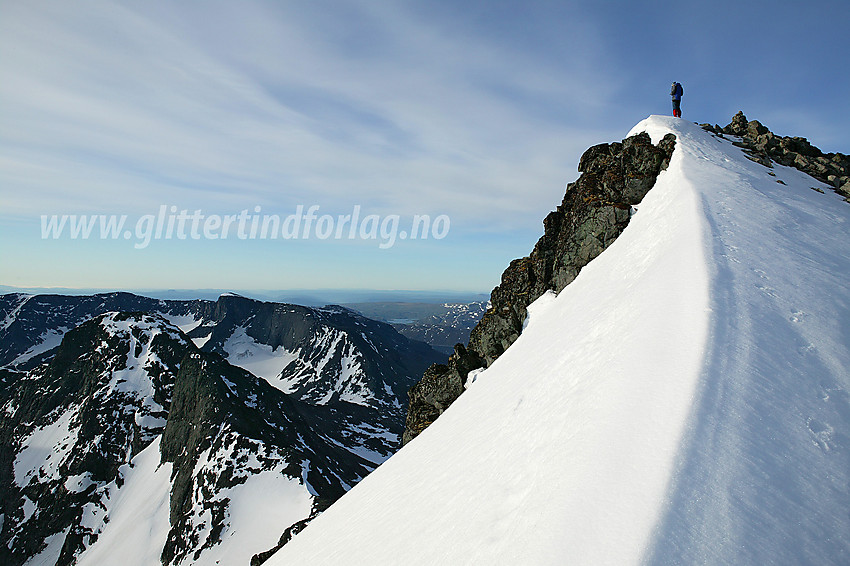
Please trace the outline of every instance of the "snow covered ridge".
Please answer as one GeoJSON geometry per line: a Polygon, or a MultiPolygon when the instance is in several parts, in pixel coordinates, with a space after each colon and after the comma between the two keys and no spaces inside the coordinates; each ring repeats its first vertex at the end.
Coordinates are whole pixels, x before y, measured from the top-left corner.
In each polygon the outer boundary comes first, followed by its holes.
{"type": "Polygon", "coordinates": [[[668,166],[675,143],[675,136],[671,134],[653,145],[647,134],[629,136],[622,142],[596,145],[587,150],[578,164],[582,174],[576,182],[569,184],[561,205],[544,219],[544,233],[529,256],[512,262],[502,275],[501,282],[491,293],[491,305],[470,334],[468,347],[457,348],[446,365],[432,366],[413,389],[403,439],[408,442],[433,422],[464,390],[469,372],[489,366],[514,342],[523,330],[529,304],[548,291],[559,291],[572,281],[583,267],[615,241],[629,223],[633,209],[653,186],[659,173],[668,166]]]}
{"type": "Polygon", "coordinates": [[[58,347],[65,333],[92,318],[108,312],[155,312],[166,315],[170,310],[167,302],[136,296],[125,292],[90,296],[32,295],[13,294],[0,296],[0,366],[15,370],[28,370],[50,360],[58,347]]]}
{"type": "Polygon", "coordinates": [[[850,469],[850,207],[823,183],[793,168],[758,164],[733,143],[684,120],[653,116],[639,123],[630,133],[647,132],[656,143],[672,132],[676,137],[676,150],[618,239],[559,293],[545,293],[530,306],[524,331],[436,421],[291,540],[266,564],[529,564],[698,564],[845,565],[850,554],[850,469]]]}
{"type": "Polygon", "coordinates": [[[0,564],[44,563],[199,564],[248,563],[254,555],[269,552],[388,457],[398,445],[405,411],[401,395],[436,354],[422,344],[413,344],[387,325],[370,321],[341,308],[311,309],[228,296],[216,301],[170,302],[123,294],[88,297],[1,297],[9,342],[5,360],[19,360],[54,325],[64,328],[61,343],[41,356],[48,361],[25,371],[3,369],[0,414],[0,460],[12,462],[0,475],[0,498],[5,506],[0,527],[0,564]],[[322,404],[309,403],[308,395],[284,394],[278,378],[287,365],[275,357],[283,351],[295,362],[305,383],[292,379],[287,384],[321,398],[322,404]],[[125,308],[136,312],[96,312],[107,307],[125,308]],[[228,358],[254,370],[257,375],[227,362],[228,358]]]}

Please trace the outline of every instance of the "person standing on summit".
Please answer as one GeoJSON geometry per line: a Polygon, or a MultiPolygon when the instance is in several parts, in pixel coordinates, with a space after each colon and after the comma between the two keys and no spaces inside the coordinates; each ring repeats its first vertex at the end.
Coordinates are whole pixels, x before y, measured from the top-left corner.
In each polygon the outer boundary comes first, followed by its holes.
{"type": "Polygon", "coordinates": [[[681,111],[680,106],[683,93],[683,89],[681,84],[677,82],[673,82],[671,87],[671,91],[673,111],[673,116],[676,117],[681,118],[681,111]]]}

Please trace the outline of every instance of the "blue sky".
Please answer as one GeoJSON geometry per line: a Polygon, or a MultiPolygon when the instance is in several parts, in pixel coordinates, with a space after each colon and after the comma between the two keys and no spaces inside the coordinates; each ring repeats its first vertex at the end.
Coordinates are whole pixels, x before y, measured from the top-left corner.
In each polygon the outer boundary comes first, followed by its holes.
{"type": "Polygon", "coordinates": [[[8,2],[0,0],[0,286],[117,289],[384,289],[490,291],[511,259],[528,254],[542,231],[542,218],[562,200],[565,184],[575,179],[577,159],[589,145],[621,139],[633,125],[650,114],[670,114],[669,85],[674,79],[684,83],[683,118],[726,125],[739,109],[782,135],[803,135],[825,151],[850,152],[850,79],[846,58],[850,5],[845,1],[781,2],[636,2],[632,1],[228,2],[8,2]],[[241,238],[154,239],[138,250],[138,219],[156,216],[161,207],[220,217],[247,212],[286,219],[300,205],[335,221],[355,210],[378,219],[355,238],[241,238]],[[127,215],[127,228],[116,238],[42,238],[41,216],[58,215],[127,215]],[[388,217],[398,217],[398,231],[406,231],[414,215],[449,218],[450,228],[443,238],[395,239],[391,247],[371,229],[388,217]]]}

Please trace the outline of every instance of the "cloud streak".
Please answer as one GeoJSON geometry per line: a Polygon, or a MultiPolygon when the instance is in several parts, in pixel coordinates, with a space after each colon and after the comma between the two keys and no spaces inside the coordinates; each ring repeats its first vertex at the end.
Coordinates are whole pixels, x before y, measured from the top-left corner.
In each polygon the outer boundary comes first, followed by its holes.
{"type": "Polygon", "coordinates": [[[528,101],[561,102],[568,112],[582,113],[599,102],[582,90],[601,79],[584,75],[565,81],[530,57],[474,36],[447,36],[438,26],[406,10],[367,3],[346,5],[346,12],[334,13],[329,5],[310,4],[312,10],[273,3],[146,5],[92,2],[85,9],[54,3],[8,7],[2,34],[4,82],[0,88],[3,106],[15,111],[3,114],[0,142],[5,147],[4,186],[17,188],[2,195],[6,214],[24,215],[59,209],[63,211],[148,209],[161,203],[222,208],[257,205],[287,207],[307,201],[347,209],[355,201],[397,213],[453,213],[473,225],[483,216],[491,226],[516,228],[539,220],[540,212],[552,206],[577,151],[598,133],[576,132],[573,137],[528,110],[528,101]]]}
{"type": "Polygon", "coordinates": [[[740,19],[740,2],[711,5],[684,0],[673,12],[665,5],[618,2],[495,1],[491,2],[328,0],[277,2],[83,0],[72,4],[55,0],[0,3],[0,248],[0,257],[19,268],[3,271],[29,284],[103,286],[108,269],[119,265],[127,274],[109,272],[110,281],[136,281],[133,274],[144,270],[147,286],[163,285],[225,286],[255,278],[257,287],[369,286],[487,288],[495,284],[507,261],[528,251],[541,232],[541,220],[559,201],[583,150],[593,144],[620,139],[633,124],[653,113],[669,113],[668,87],[673,78],[685,83],[685,119],[724,123],[739,109],[788,135],[807,135],[827,151],[845,150],[850,119],[842,97],[850,85],[840,72],[843,3],[815,0],[806,17],[798,17],[797,9],[759,2],[740,19]],[[379,256],[365,248],[308,242],[286,247],[223,245],[191,248],[154,246],[127,259],[123,245],[49,245],[37,238],[41,214],[153,214],[162,205],[228,215],[260,205],[264,213],[287,215],[298,205],[320,205],[322,214],[346,214],[359,204],[367,214],[450,214],[453,232],[438,245],[405,243],[379,256]],[[809,97],[810,80],[823,74],[825,86],[809,97]],[[769,41],[769,29],[780,30],[789,41],[769,41]],[[750,28],[755,13],[760,19],[757,34],[750,28]],[[757,55],[768,44],[771,57],[757,55]],[[819,12],[837,15],[823,22],[819,12]]]}

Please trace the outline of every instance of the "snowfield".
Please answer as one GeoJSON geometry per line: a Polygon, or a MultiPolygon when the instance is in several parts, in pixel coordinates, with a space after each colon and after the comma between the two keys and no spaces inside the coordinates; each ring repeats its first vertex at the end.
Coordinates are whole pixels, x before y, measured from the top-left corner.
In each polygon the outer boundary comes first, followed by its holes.
{"type": "Polygon", "coordinates": [[[674,155],[618,240],[558,295],[546,294],[532,305],[524,334],[428,429],[362,481],[269,560],[268,565],[452,564],[558,565],[691,564],[850,564],[850,239],[850,206],[820,183],[793,168],[766,168],[747,159],[740,149],[686,121],[652,115],[629,133],[648,132],[656,143],[669,131],[678,136],[674,155]]]}
{"type": "Polygon", "coordinates": [[[113,481],[106,493],[111,494],[101,501],[103,508],[91,503],[86,505],[82,523],[100,533],[96,543],[81,554],[77,561],[78,566],[93,566],[105,564],[157,564],[169,530],[169,501],[172,467],[171,463],[160,464],[160,437],[158,437],[132,460],[132,464],[123,466],[120,473],[124,484],[120,487],[113,481]]]}
{"type": "Polygon", "coordinates": [[[248,335],[244,327],[238,327],[223,345],[229,363],[247,370],[255,375],[264,379],[271,385],[287,393],[292,392],[289,384],[281,382],[280,375],[284,368],[299,357],[297,353],[289,352],[282,346],[273,349],[269,345],[259,343],[248,335]]]}

